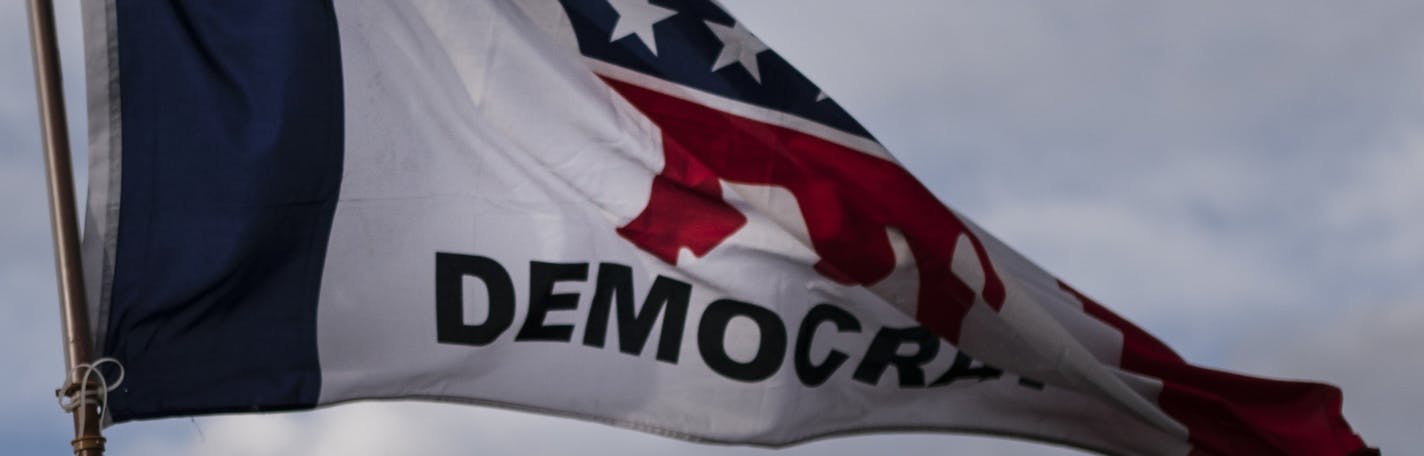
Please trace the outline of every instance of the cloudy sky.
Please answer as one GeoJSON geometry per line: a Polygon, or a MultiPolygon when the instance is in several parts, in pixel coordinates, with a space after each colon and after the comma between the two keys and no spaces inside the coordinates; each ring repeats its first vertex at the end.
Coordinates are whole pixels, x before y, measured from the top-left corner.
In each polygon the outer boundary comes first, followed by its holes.
{"type": "MultiPolygon", "coordinates": [[[[1417,353],[1424,344],[1424,31],[1424,4],[1411,1],[1006,2],[943,0],[722,0],[738,18],[845,106],[941,198],[1056,274],[1160,337],[1195,363],[1258,375],[1326,381],[1344,388],[1346,416],[1366,441],[1396,455],[1424,447],[1418,422],[1424,418],[1424,361],[1417,353]]],[[[595,424],[467,406],[401,403],[347,405],[308,413],[161,420],[120,425],[108,430],[112,455],[446,454],[670,454],[770,454],[767,450],[692,444],[595,424]]],[[[6,454],[66,454],[71,426],[50,395],[62,378],[62,358],[28,45],[21,1],[0,3],[0,255],[0,446],[6,454]]],[[[831,439],[782,450],[778,454],[854,455],[889,451],[899,454],[1077,454],[1071,450],[981,437],[900,434],[831,439]]],[[[77,1],[58,2],[76,162],[85,163],[82,70],[77,1]]]]}

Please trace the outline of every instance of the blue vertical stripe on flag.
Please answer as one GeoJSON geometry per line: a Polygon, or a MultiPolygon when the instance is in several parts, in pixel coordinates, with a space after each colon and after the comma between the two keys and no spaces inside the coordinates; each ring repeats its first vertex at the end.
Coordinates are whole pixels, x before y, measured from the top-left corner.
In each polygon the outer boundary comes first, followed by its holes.
{"type": "Polygon", "coordinates": [[[331,3],[267,0],[235,2],[178,1],[121,3],[116,16],[122,123],[122,172],[119,232],[105,352],[124,363],[133,389],[111,396],[110,413],[115,422],[177,413],[304,408],[314,406],[321,386],[315,331],[317,300],[327,241],[340,186],[343,155],[343,112],[340,49],[335,15],[331,3]]]}

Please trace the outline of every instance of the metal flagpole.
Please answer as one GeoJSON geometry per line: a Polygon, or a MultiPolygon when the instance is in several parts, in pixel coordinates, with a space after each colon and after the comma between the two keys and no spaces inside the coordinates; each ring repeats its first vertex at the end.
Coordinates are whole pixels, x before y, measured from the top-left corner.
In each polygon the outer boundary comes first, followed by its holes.
{"type": "MultiPolygon", "coordinates": [[[[76,391],[86,379],[81,367],[93,361],[93,357],[83,283],[75,197],[58,49],[57,49],[52,0],[29,0],[28,5],[30,30],[47,178],[47,188],[55,250],[68,382],[63,394],[81,403],[73,412],[76,438],[71,442],[75,454],[81,456],[99,456],[103,454],[105,439],[101,436],[98,404],[76,391]]],[[[87,389],[92,391],[103,387],[90,384],[87,389]]]]}

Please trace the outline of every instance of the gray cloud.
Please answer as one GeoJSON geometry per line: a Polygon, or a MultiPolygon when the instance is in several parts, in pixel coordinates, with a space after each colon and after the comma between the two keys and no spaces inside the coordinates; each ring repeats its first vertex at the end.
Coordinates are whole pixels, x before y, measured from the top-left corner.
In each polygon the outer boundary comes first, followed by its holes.
{"type": "Polygon", "coordinates": [[[1240,348],[1231,357],[1230,363],[1243,366],[1260,375],[1294,378],[1329,379],[1344,389],[1344,410],[1359,433],[1369,442],[1382,448],[1406,452],[1419,446],[1418,419],[1424,412],[1424,396],[1416,392],[1417,385],[1424,384],[1424,363],[1419,362],[1418,350],[1424,343],[1424,293],[1391,302],[1349,306],[1342,316],[1331,318],[1297,316],[1278,319],[1277,324],[1284,327],[1283,331],[1253,334],[1242,337],[1240,348]]]}

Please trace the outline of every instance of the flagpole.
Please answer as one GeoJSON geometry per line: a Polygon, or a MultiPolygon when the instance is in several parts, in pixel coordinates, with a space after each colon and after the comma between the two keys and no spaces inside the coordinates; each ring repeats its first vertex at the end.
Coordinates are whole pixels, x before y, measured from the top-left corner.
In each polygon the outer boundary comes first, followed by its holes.
{"type": "Polygon", "coordinates": [[[76,437],[71,443],[75,454],[81,456],[99,456],[103,454],[105,439],[101,436],[98,404],[75,395],[75,390],[84,380],[80,366],[93,361],[93,357],[83,283],[74,186],[58,49],[57,49],[52,0],[29,0],[28,5],[30,30],[47,179],[47,189],[58,279],[68,385],[62,393],[83,403],[73,411],[76,437]]]}

